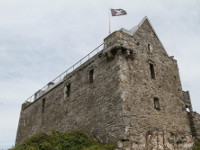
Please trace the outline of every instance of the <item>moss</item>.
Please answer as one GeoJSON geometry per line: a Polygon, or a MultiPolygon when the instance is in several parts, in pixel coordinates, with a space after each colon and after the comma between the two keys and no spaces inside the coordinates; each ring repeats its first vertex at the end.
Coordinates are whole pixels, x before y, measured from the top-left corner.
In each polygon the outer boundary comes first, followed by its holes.
{"type": "Polygon", "coordinates": [[[200,139],[197,139],[195,142],[193,150],[200,150],[200,139]]]}
{"type": "Polygon", "coordinates": [[[84,150],[114,150],[116,146],[114,145],[116,144],[97,144],[83,149],[84,150]]]}
{"type": "Polygon", "coordinates": [[[14,148],[11,150],[112,150],[116,147],[115,146],[114,144],[101,144],[97,142],[92,138],[82,131],[71,131],[63,133],[60,133],[54,130],[53,129],[50,135],[43,133],[38,133],[30,137],[23,142],[19,144],[14,148]]]}

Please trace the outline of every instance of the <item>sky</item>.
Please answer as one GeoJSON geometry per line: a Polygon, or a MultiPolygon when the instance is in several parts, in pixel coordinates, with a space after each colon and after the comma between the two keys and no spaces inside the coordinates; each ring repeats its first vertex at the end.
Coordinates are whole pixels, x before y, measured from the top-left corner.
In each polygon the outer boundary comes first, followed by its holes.
{"type": "Polygon", "coordinates": [[[199,47],[200,41],[200,0],[105,0],[26,0],[0,0],[0,94],[0,150],[10,148],[14,145],[19,117],[20,113],[21,105],[26,99],[61,73],[67,69],[103,42],[103,40],[108,34],[109,30],[108,26],[109,8],[122,8],[127,11],[127,16],[111,17],[111,28],[112,32],[121,28],[130,29],[137,24],[147,15],[156,32],[169,55],[174,57],[178,63],[183,90],[188,91],[189,89],[194,111],[200,112],[200,105],[198,92],[200,88],[200,51],[199,47]]]}

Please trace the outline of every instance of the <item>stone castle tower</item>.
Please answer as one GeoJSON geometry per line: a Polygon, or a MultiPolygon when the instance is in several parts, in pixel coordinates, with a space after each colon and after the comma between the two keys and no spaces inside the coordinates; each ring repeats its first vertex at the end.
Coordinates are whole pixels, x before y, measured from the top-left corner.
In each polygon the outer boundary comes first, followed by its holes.
{"type": "Polygon", "coordinates": [[[124,29],[114,32],[104,39],[104,48],[91,58],[74,70],[66,75],[60,82],[56,83],[50,82],[47,89],[38,91],[35,95],[35,100],[32,102],[25,102],[22,107],[17,134],[16,143],[20,143],[26,138],[40,131],[48,133],[53,128],[61,132],[72,130],[80,129],[85,131],[98,140],[102,142],[118,142],[118,150],[125,149],[130,150],[171,149],[190,150],[193,144],[193,138],[198,135],[200,124],[196,125],[200,118],[197,113],[193,112],[188,91],[183,93],[178,68],[177,61],[168,55],[146,16],[139,24],[129,31],[124,29]]]}

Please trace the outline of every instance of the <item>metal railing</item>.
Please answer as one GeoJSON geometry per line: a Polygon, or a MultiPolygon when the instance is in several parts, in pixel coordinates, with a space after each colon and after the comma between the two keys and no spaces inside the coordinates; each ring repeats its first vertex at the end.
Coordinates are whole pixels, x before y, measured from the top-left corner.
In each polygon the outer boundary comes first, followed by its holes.
{"type": "Polygon", "coordinates": [[[91,51],[91,52],[81,59],[76,63],[69,68],[54,79],[51,81],[46,85],[39,90],[34,94],[27,99],[26,102],[32,102],[38,99],[39,98],[51,89],[60,83],[66,75],[73,71],[78,67],[81,65],[96,54],[101,50],[104,48],[100,49],[104,44],[103,42],[102,44],[98,46],[98,47],[91,51]]]}

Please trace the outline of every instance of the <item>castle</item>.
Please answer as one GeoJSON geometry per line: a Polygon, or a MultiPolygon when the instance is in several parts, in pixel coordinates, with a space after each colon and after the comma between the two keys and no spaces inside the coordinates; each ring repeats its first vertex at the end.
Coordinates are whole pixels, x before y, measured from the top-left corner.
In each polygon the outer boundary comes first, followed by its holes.
{"type": "Polygon", "coordinates": [[[168,55],[153,28],[148,18],[146,16],[142,21],[131,30],[122,29],[114,32],[104,39],[103,49],[76,68],[73,65],[73,70],[65,73],[60,76],[58,82],[51,82],[41,90],[40,90],[33,95],[34,101],[26,101],[22,106],[16,139],[16,143],[20,143],[26,138],[40,131],[47,133],[53,128],[61,132],[80,129],[85,131],[96,139],[105,143],[112,142],[116,142],[118,147],[117,150],[162,150],[167,149],[174,150],[191,150],[194,142],[194,138],[200,137],[200,114],[193,112],[189,94],[189,92],[182,91],[177,62],[173,57],[168,55]]]}

